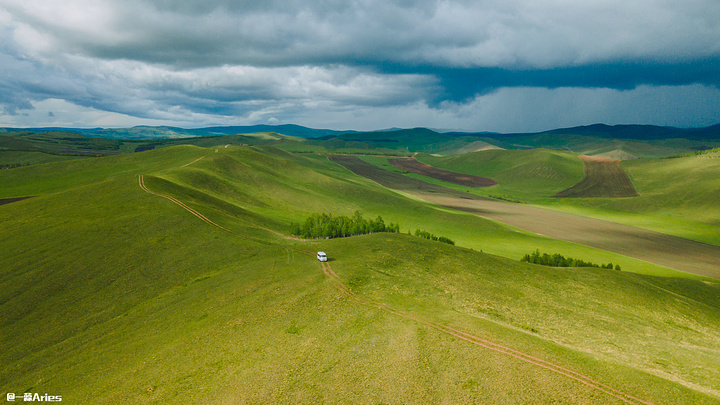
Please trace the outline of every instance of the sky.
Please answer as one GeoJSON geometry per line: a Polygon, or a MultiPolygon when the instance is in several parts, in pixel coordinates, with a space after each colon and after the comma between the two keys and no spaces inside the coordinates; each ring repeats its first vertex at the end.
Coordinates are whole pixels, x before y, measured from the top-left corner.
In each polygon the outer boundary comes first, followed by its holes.
{"type": "Polygon", "coordinates": [[[418,1],[362,0],[267,0],[0,0],[0,127],[127,127],[137,125],[169,125],[189,128],[220,125],[297,124],[316,128],[371,130],[400,126],[472,131],[527,132],[598,123],[701,127],[720,123],[720,0],[472,0],[418,1]]]}

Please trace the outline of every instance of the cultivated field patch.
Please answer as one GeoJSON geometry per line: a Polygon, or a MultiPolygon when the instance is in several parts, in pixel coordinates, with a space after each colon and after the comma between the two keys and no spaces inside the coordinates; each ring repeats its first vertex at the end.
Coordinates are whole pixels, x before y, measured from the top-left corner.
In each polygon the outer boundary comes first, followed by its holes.
{"type": "Polygon", "coordinates": [[[427,164],[422,163],[418,161],[413,157],[406,158],[388,159],[389,163],[396,167],[410,172],[445,181],[464,186],[478,188],[491,186],[498,183],[491,179],[483,177],[453,172],[436,168],[427,164]]]}
{"type": "Polygon", "coordinates": [[[620,165],[620,160],[580,155],[580,159],[583,161],[585,174],[582,180],[573,186],[554,195],[554,197],[575,198],[589,198],[606,197],[610,198],[629,197],[636,197],[638,194],[624,169],[620,165]]]}

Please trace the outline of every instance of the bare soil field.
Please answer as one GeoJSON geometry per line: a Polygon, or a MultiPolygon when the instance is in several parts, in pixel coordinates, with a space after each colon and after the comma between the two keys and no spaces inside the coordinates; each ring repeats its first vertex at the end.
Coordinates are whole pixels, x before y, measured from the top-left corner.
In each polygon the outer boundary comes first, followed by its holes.
{"type": "Polygon", "coordinates": [[[573,186],[554,195],[554,197],[577,198],[583,198],[606,197],[614,198],[623,197],[633,197],[638,196],[638,194],[624,169],[620,165],[620,160],[580,155],[579,157],[584,163],[584,168],[585,174],[582,180],[573,186]]]}
{"type": "Polygon", "coordinates": [[[552,238],[578,243],[606,250],[687,272],[720,279],[720,247],[617,223],[541,208],[492,200],[425,182],[382,169],[352,156],[329,156],[330,160],[342,165],[354,173],[372,180],[386,187],[411,194],[424,200],[441,206],[471,213],[552,238]]]}
{"type": "Polygon", "coordinates": [[[491,186],[498,183],[491,179],[483,177],[453,172],[436,168],[430,165],[419,162],[413,157],[406,158],[388,159],[389,163],[398,168],[414,173],[445,181],[464,186],[478,188],[491,186]]]}
{"type": "Polygon", "coordinates": [[[483,198],[474,195],[412,178],[404,175],[386,170],[368,163],[354,156],[340,155],[329,155],[328,159],[345,167],[354,173],[372,180],[384,186],[395,190],[409,192],[421,192],[431,194],[450,195],[462,198],[483,198]]]}

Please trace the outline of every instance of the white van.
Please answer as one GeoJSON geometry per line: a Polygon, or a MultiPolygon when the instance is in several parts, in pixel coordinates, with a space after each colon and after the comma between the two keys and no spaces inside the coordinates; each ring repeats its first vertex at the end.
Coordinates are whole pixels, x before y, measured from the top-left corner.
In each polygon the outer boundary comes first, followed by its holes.
{"type": "Polygon", "coordinates": [[[326,262],[327,261],[327,257],[325,252],[320,251],[320,252],[317,253],[317,259],[322,262],[326,262]]]}

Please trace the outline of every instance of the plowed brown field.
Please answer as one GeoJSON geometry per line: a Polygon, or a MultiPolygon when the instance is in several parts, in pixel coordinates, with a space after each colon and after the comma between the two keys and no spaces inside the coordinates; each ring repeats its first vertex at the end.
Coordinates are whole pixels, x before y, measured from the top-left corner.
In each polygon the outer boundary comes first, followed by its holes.
{"type": "Polygon", "coordinates": [[[584,163],[585,174],[582,180],[573,186],[554,195],[554,197],[577,198],[584,198],[607,197],[613,198],[624,197],[633,197],[638,196],[638,194],[624,169],[620,165],[620,160],[616,160],[598,157],[594,157],[583,155],[578,156],[584,163]]]}
{"type": "Polygon", "coordinates": [[[720,247],[617,223],[546,209],[492,200],[414,179],[403,175],[385,170],[352,156],[329,156],[330,160],[340,164],[354,173],[372,180],[386,187],[405,192],[437,205],[468,212],[552,238],[578,243],[610,251],[687,272],[720,279],[720,247]]]}
{"type": "Polygon", "coordinates": [[[413,157],[404,158],[388,159],[391,164],[396,167],[414,173],[445,181],[464,186],[478,188],[491,186],[498,183],[491,179],[483,177],[453,172],[436,168],[427,164],[422,163],[418,161],[413,157]]]}

